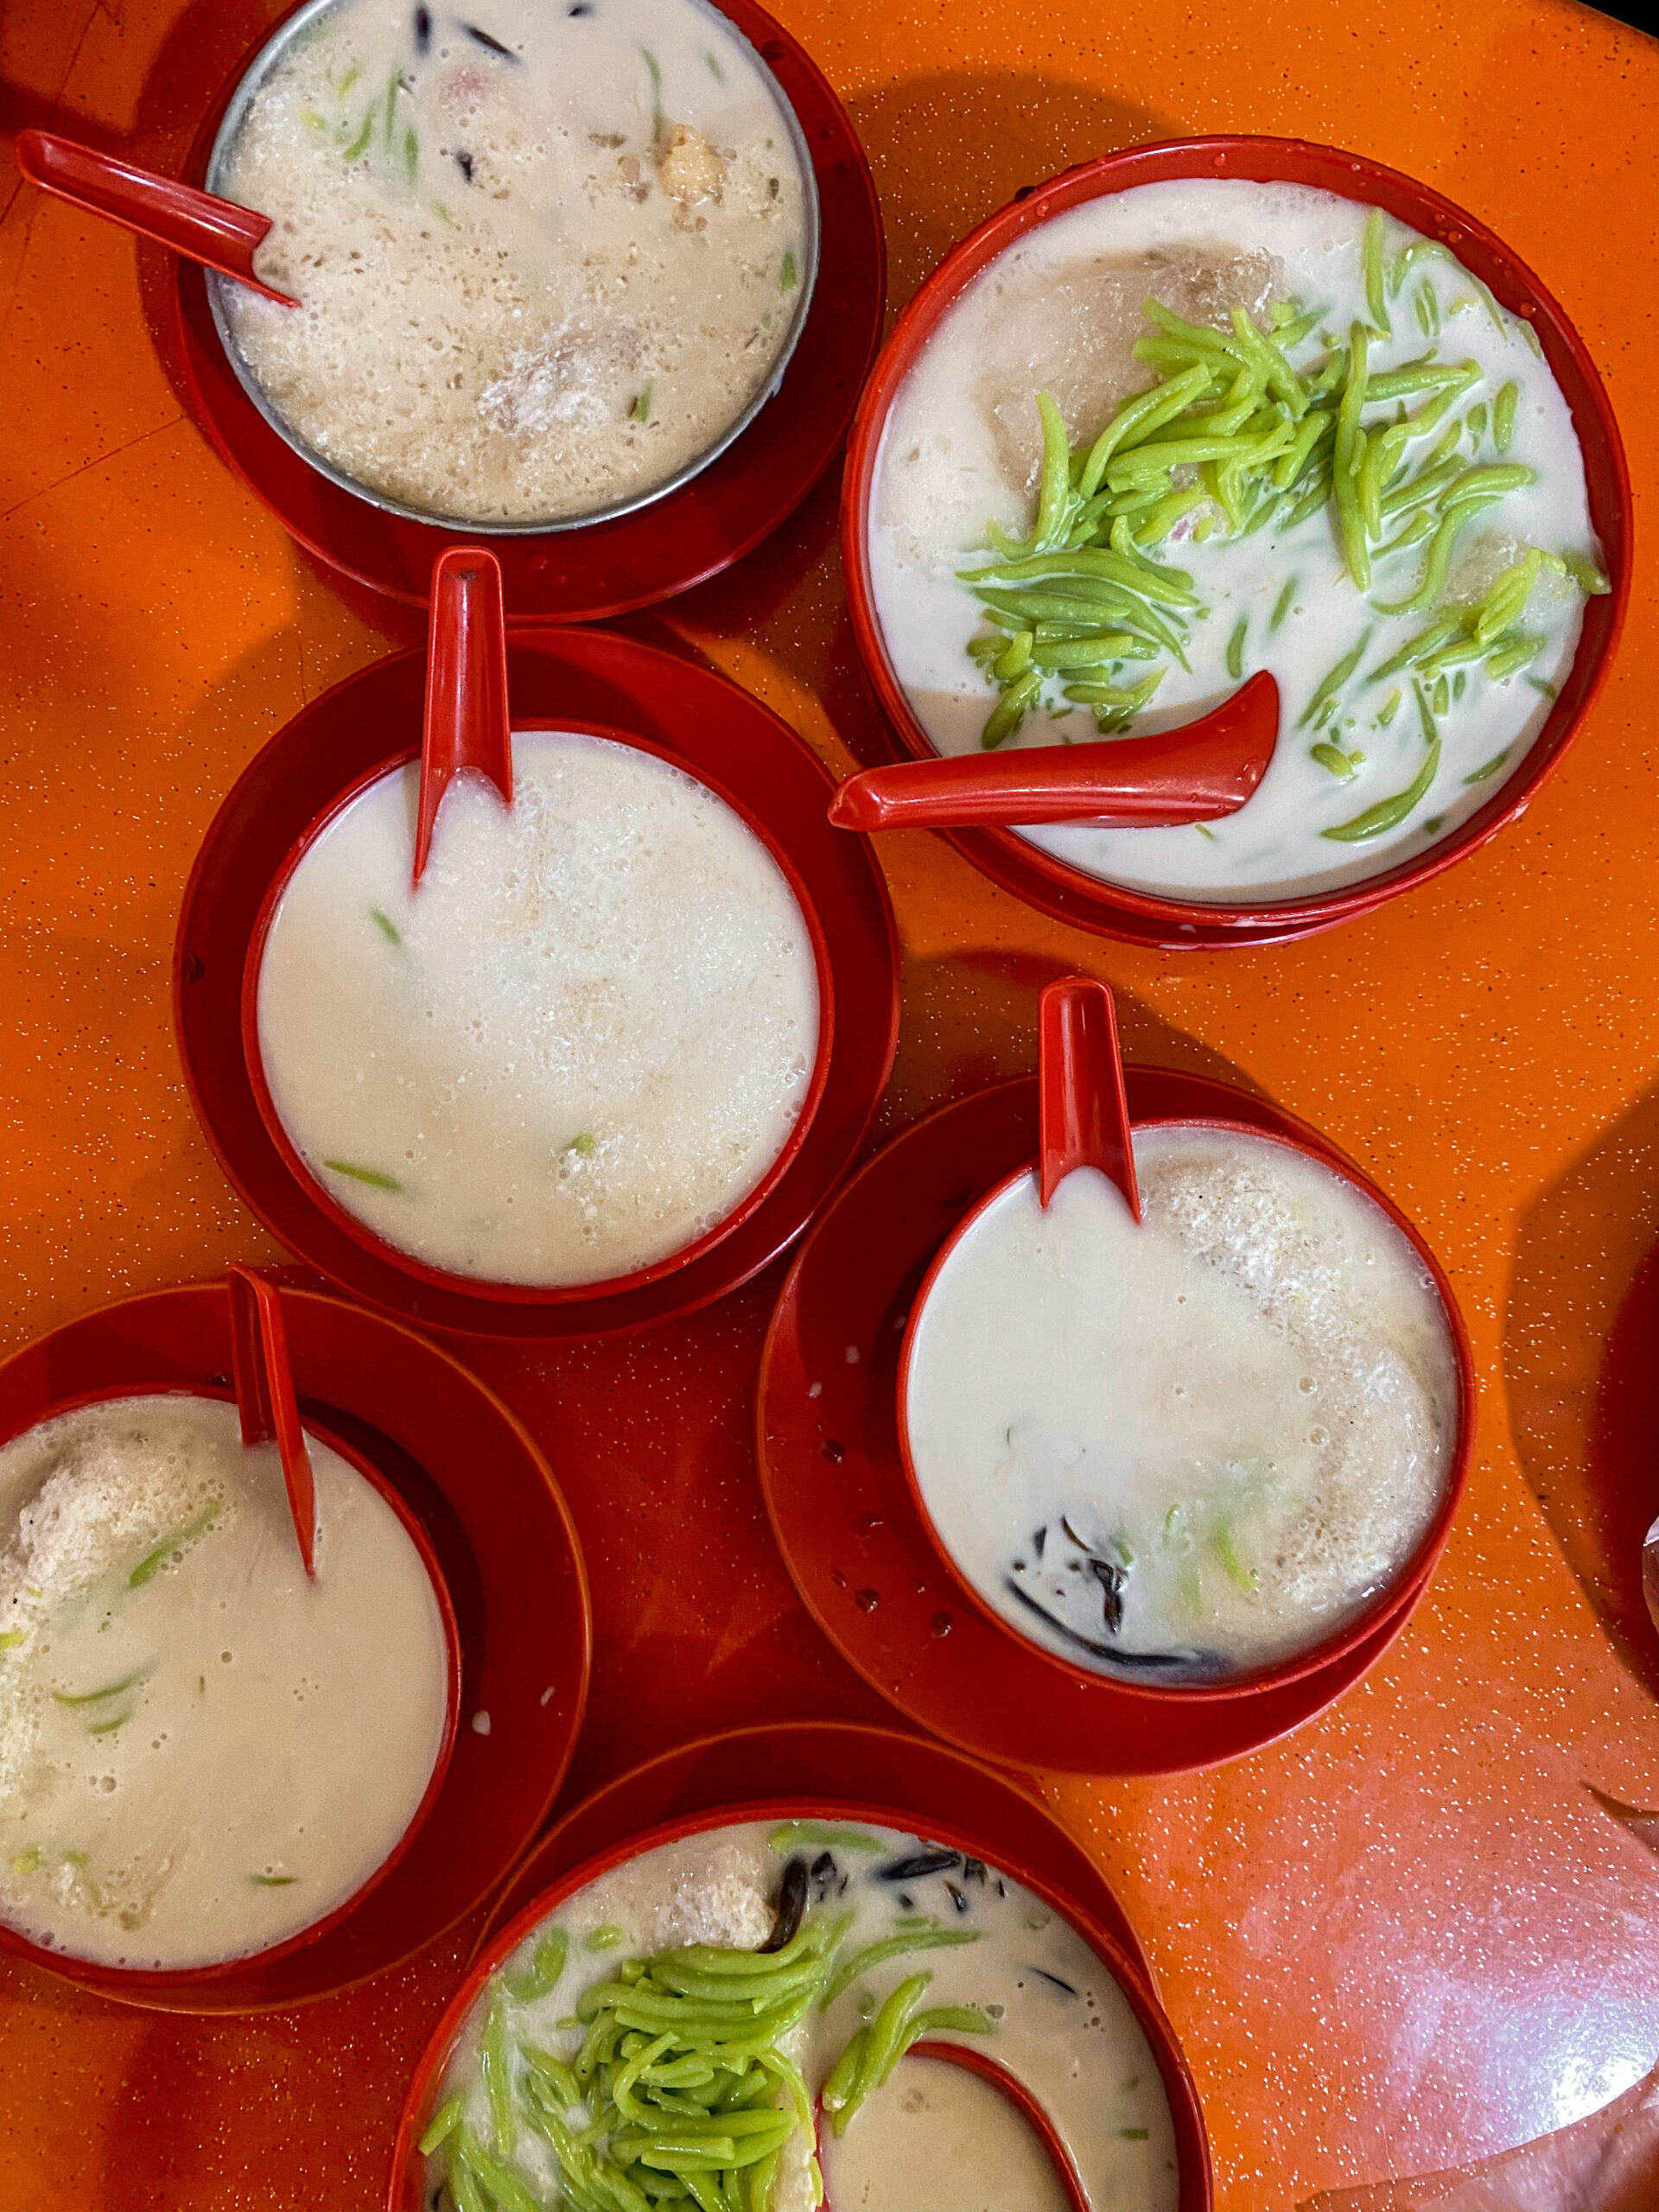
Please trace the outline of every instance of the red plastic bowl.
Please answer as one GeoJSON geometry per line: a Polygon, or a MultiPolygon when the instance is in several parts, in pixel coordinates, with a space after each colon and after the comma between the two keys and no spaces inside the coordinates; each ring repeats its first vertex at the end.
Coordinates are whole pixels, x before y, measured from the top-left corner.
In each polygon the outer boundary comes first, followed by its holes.
{"type": "Polygon", "coordinates": [[[813,1072],[799,1113],[782,1149],[761,1179],[721,1221],[692,1243],[629,1274],[596,1281],[554,1286],[499,1283],[435,1268],[385,1241],[340,1205],[305,1165],[281,1121],[264,1073],[258,1038],[257,987],[266,941],[277,906],[299,861],[341,812],[370,785],[419,761],[418,747],[378,765],[354,779],[312,821],[290,849],[266,892],[253,928],[243,973],[240,1015],[243,1047],[254,1101],[270,1141],[315,1209],[363,1249],[426,1286],[518,1305],[559,1305],[609,1297],[639,1289],[696,1262],[729,1236],[760,1208],[785,1175],[804,1143],[829,1080],[834,1029],[834,984],[828,944],[816,906],[793,862],[770,830],[730,791],[668,748],[620,729],[575,721],[515,720],[514,730],[552,729],[621,744],[663,760],[700,783],[728,807],[766,849],[790,887],[810,937],[818,988],[819,1027],[813,1072]]]}
{"type": "MultiPolygon", "coordinates": [[[[723,1807],[671,1821],[617,1843],[568,1872],[516,1915],[474,1962],[436,2027],[413,2076],[397,2127],[387,2197],[388,2212],[424,2212],[423,2166],[417,2142],[438,2103],[437,2092],[461,2029],[490,1976],[540,1921],[594,1881],[650,1849],[731,1824],[798,1820],[873,1824],[918,1834],[916,1813],[861,1801],[792,1796],[723,1807]]],[[[1042,1874],[969,1832],[930,1819],[922,1831],[928,1839],[970,1853],[1026,1886],[1081,1933],[1119,1985],[1151,2047],[1172,2112],[1179,2169],[1178,2212],[1211,2212],[1213,2183],[1208,2142],[1195,2085],[1174,2030],[1136,1967],[1099,1921],[1042,1874]]]]}
{"type": "Polygon", "coordinates": [[[1158,1116],[1137,1119],[1133,1127],[1210,1129],[1279,1145],[1346,1180],[1404,1234],[1431,1279],[1441,1305],[1458,1372],[1459,1405],[1450,1467],[1434,1516],[1409,1558],[1386,1588],[1338,1630],[1275,1665],[1217,1681],[1147,1687],[1072,1663],[1011,1623],[960,1570],[930,1515],[915,1467],[908,1425],[909,1377],[918,1332],[929,1296],[944,1266],[966,1233],[1004,1192],[1036,1173],[1036,1162],[1001,1177],[969,1208],[940,1245],[920,1285],[906,1324],[898,1372],[895,1408],[899,1447],[906,1485],[922,1529],[957,1592],[1001,1632],[1066,1681],[1101,1686],[1103,1708],[1121,1701],[1126,1715],[1163,1714],[1173,1758],[1179,1758],[1189,1734],[1202,1738],[1215,1709],[1239,1711],[1351,1658],[1379,1638],[1397,1632],[1422,1596],[1449,1536],[1465,1484],[1472,1445],[1477,1382],[1467,1332],[1449,1282],[1431,1249],[1410,1220],[1350,1162],[1285,1130],[1271,1130],[1217,1116],[1158,1116]]]}
{"type": "MultiPolygon", "coordinates": [[[[460,1630],[448,1585],[429,1537],[404,1498],[365,1453],[314,1419],[302,1415],[305,1433],[339,1454],[364,1478],[394,1513],[422,1558],[440,1613],[446,1643],[446,1711],[437,1758],[425,1789],[410,1821],[391,1849],[359,1887],[323,1916],[275,1944],[206,1965],[174,1968],[123,1967],[40,1945],[0,1919],[0,1947],[65,1980],[143,2004],[168,2003],[184,2010],[191,1998],[252,1972],[268,1969],[318,1942],[342,1926],[404,1860],[443,1789],[454,1751],[459,1719],[462,1666],[460,1630]]],[[[0,1429],[0,1446],[49,1420],[90,1405],[143,1395],[188,1396],[235,1404],[230,1389],[186,1389],[171,1381],[92,1382],[87,1387],[8,1406],[0,1429]]]]}
{"type": "Polygon", "coordinates": [[[1217,176],[1304,184],[1383,210],[1422,233],[1443,241],[1504,307],[1529,323],[1569,406],[1583,454],[1591,517],[1603,549],[1611,593],[1588,601],[1575,658],[1541,732],[1516,773],[1454,833],[1420,857],[1336,891],[1250,907],[1165,898],[1087,875],[1004,829],[943,833],[982,873],[1045,912],[1101,935],[1169,947],[1258,944],[1297,938],[1367,912],[1449,868],[1520,814],[1563,753],[1604,682],[1624,620],[1630,590],[1630,488],[1619,430],[1593,360],[1560,307],[1527,266],[1484,225],[1428,187],[1373,161],[1327,147],[1267,137],[1218,136],[1141,145],[1077,167],[1001,210],[952,251],[907,306],[874,368],[854,421],[843,487],[842,545],[854,634],[868,675],[901,750],[922,759],[934,752],[887,658],[870,580],[867,549],[870,499],[880,438],[898,390],[946,311],[988,264],[1033,229],[1077,206],[1149,182],[1217,176]]]}
{"type": "MultiPolygon", "coordinates": [[[[660,601],[728,569],[782,523],[812,490],[838,449],[880,340],[886,302],[886,250],[880,213],[868,162],[846,110],[811,56],[756,0],[719,0],[720,10],[757,51],[800,124],[819,200],[818,266],[810,305],[779,387],[735,441],[679,488],[614,519],[556,531],[491,537],[503,565],[508,619],[516,624],[592,620],[660,601]]],[[[410,606],[425,606],[435,556],[479,535],[395,514],[326,476],[267,421],[243,386],[220,341],[202,270],[175,257],[168,280],[188,404],[221,458],[295,539],[322,563],[372,591],[410,606]]],[[[201,185],[220,123],[240,82],[294,8],[238,56],[238,38],[225,54],[226,77],[197,133],[183,174],[201,185]]],[[[199,35],[217,42],[235,34],[204,20],[199,35]]]]}

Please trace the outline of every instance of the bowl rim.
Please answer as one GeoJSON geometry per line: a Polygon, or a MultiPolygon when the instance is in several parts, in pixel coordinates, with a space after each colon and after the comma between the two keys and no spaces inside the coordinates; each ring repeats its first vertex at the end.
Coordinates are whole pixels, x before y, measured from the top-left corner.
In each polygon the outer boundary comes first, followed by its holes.
{"type": "MultiPolygon", "coordinates": [[[[1505,308],[1532,328],[1571,412],[1584,461],[1588,503],[1612,589],[1587,603],[1573,663],[1544,722],[1516,772],[1455,830],[1420,855],[1331,891],[1285,899],[1221,904],[1152,893],[1070,866],[1006,828],[972,832],[1003,868],[1032,880],[1032,890],[1007,885],[1032,904],[1065,897],[1064,918],[1111,931],[1113,914],[1133,919],[1135,935],[1170,944],[1244,943],[1306,933],[1356,917],[1445,871],[1521,814],[1566,750],[1610,674],[1630,601],[1631,487],[1622,439],[1602,378],[1573,324],[1534,271],[1482,221],[1432,188],[1369,156],[1309,141],[1259,134],[1207,134],[1130,146],[1075,166],[1014,197],[953,247],[903,309],[868,379],[849,433],[841,512],[842,551],[849,612],[860,660],[900,753],[921,759],[937,757],[887,656],[868,560],[869,508],[883,433],[899,390],[944,314],[986,267],[1033,229],[1084,203],[1153,182],[1217,177],[1309,185],[1384,211],[1448,246],[1505,308]]],[[[958,848],[975,860],[974,845],[957,833],[958,848]]]]}
{"type": "Polygon", "coordinates": [[[1073,1663],[996,1609],[959,1566],[930,1511],[916,1466],[908,1422],[911,1370],[925,1310],[940,1276],[967,1235],[1007,1192],[1037,1175],[1036,1161],[1012,1169],[972,1202],[946,1235],[930,1262],[907,1313],[897,1371],[894,1403],[899,1452],[905,1481],[925,1535],[953,1587],[994,1627],[1065,1677],[1164,1707],[1233,1706],[1280,1690],[1344,1660],[1381,1632],[1402,1627],[1423,1595],[1452,1529],[1466,1483],[1474,1439],[1478,1382],[1467,1330],[1448,1277],[1416,1224],[1357,1166],[1333,1151],[1320,1151],[1291,1135],[1223,1117],[1163,1115],[1134,1119],[1133,1131],[1170,1128],[1205,1130],[1274,1145],[1341,1178],[1402,1233],[1427,1272],[1445,1319],[1457,1379],[1458,1402],[1451,1454],[1434,1512],[1409,1554],[1380,1592],[1338,1629],[1275,1663],[1217,1681],[1151,1685],[1073,1663]]]}
{"type": "Polygon", "coordinates": [[[728,807],[777,865],[804,924],[811,947],[817,993],[818,1032],[812,1070],[800,1108],[782,1146],[758,1181],[713,1226],[690,1243],[628,1274],[573,1284],[502,1283],[432,1266],[383,1239],[341,1205],[308,1166],[285,1129],[265,1074],[258,1033],[258,985],[267,941],[283,897],[301,861],[351,805],[374,785],[420,764],[420,748],[412,747],[361,772],[313,817],[295,840],[265,890],[249,938],[240,989],[240,1043],[252,1095],[264,1129],[290,1176],[326,1219],[364,1249],[424,1285],[506,1304],[531,1306],[570,1304],[632,1292],[660,1280],[710,1252],[760,1207],[784,1177],[804,1143],[828,1085],[835,1032],[835,987],[825,927],[805,882],[779,840],[730,789],[663,745],[619,728],[568,718],[512,717],[512,735],[552,733],[613,743],[652,756],[701,785],[728,807]]]}
{"type": "Polygon", "coordinates": [[[386,2200],[387,2212],[419,2212],[423,2196],[414,2180],[418,2135],[430,2115],[434,2091],[486,1984],[497,1968],[540,1922],[607,1873],[653,1849],[721,1827],[798,1820],[880,1826],[968,1851],[1031,1891],[1081,1935],[1109,1972],[1133,2012],[1157,2065],[1173,2125],[1179,2163],[1179,2212],[1211,2212],[1213,2180],[1209,2144],[1197,2088],[1184,2049],[1159,1997],[1108,1929],[1047,1878],[948,1821],[927,1821],[925,1837],[910,1814],[867,1800],[793,1794],[717,1806],[658,1823],[631,1834],[577,1865],[524,1905],[475,1956],[436,2024],[410,2078],[394,2139],[386,2200]]]}
{"type": "MultiPolygon", "coordinates": [[[[805,326],[822,258],[822,214],[818,186],[804,126],[783,85],[753,40],[715,0],[683,0],[685,3],[717,20],[747,52],[781,116],[801,179],[803,227],[799,275],[789,327],[760,386],[716,439],[669,476],[644,490],[573,516],[517,521],[480,520],[415,506],[373,489],[332,464],[286,422],[250,367],[234,338],[226,299],[238,283],[214,270],[204,271],[212,321],[228,365],[249,401],[269,427],[307,465],[340,489],[385,513],[439,530],[499,537],[537,537],[565,535],[632,515],[685,487],[733,445],[778,391],[805,326]]],[[[340,6],[343,0],[298,0],[241,66],[206,158],[206,189],[220,194],[225,168],[256,95],[291,45],[316,19],[340,6]]]]}
{"type": "MultiPolygon", "coordinates": [[[[458,1618],[448,1582],[429,1536],[414,1510],[364,1452],[320,1421],[301,1414],[304,1436],[327,1447],[360,1475],[392,1512],[419,1555],[439,1612],[445,1645],[445,1714],[436,1756],[423,1791],[392,1847],[354,1890],[322,1916],[270,1945],[194,1966],[162,1967],[128,1966],[39,1943],[0,1916],[0,1951],[9,1951],[49,1973],[93,1986],[114,1983],[123,1993],[184,1993],[289,1959],[337,1929],[405,1859],[437,1801],[448,1774],[459,1728],[462,1681],[462,1652],[458,1618]]],[[[8,1445],[48,1422],[86,1408],[142,1397],[181,1397],[237,1406],[232,1389],[159,1382],[149,1386],[119,1383],[82,1389],[48,1402],[43,1408],[0,1437],[0,1446],[8,1445]]]]}

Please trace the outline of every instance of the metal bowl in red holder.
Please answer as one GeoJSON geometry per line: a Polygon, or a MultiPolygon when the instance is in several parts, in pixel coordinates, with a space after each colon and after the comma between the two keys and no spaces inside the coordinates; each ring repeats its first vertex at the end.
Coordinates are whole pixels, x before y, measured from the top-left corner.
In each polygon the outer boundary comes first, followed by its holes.
{"type": "Polygon", "coordinates": [[[1367,912],[1453,865],[1520,814],[1563,753],[1605,680],[1624,616],[1630,589],[1630,487],[1619,432],[1602,382],[1586,347],[1553,296],[1514,252],[1476,219],[1427,186],[1368,158],[1304,142],[1251,136],[1216,136],[1136,146],[1076,167],[1003,207],[952,251],[904,310],[865,389],[851,433],[842,501],[842,549],[852,622],[862,662],[900,753],[925,760],[936,751],[909,702],[887,653],[868,556],[872,494],[884,430],[899,389],[949,308],[994,259],[1042,225],[1086,203],[1149,183],[1216,177],[1306,185],[1377,208],[1449,248],[1501,304],[1527,323],[1567,402],[1582,452],[1592,522],[1602,544],[1611,589],[1586,606],[1575,656],[1542,728],[1516,772],[1450,835],[1422,855],[1343,887],[1275,902],[1221,904],[1135,889],[1071,867],[1007,828],[941,831],[980,872],[1043,912],[1100,935],[1172,948],[1270,943],[1301,937],[1367,912]]]}
{"type": "MultiPolygon", "coordinates": [[[[507,1410],[450,1357],[395,1323],[308,1290],[282,1291],[298,1409],[306,1431],[345,1458],[389,1504],[418,1549],[439,1603],[449,1656],[446,1723],[438,1762],[414,1818],[368,1881],[322,1919],[265,1949],[203,1966],[168,1969],[123,1968],[39,1945],[0,1921],[0,1948],[79,1986],[143,2007],[197,2013],[233,2013],[298,2005],[333,1993],[420,1950],[497,1886],[534,1834],[564,1776],[586,1700],[592,1631],[586,1581],[569,1516],[534,1446],[507,1410]],[[491,1715],[486,1729],[458,1727],[462,1713],[491,1715]],[[488,1459],[493,1482],[477,1484],[480,1454],[488,1459]]],[[[232,1402],[230,1300],[222,1281],[148,1294],[82,1315],[0,1363],[0,1442],[79,1406],[138,1395],[172,1395],[232,1402]]]]}
{"type": "Polygon", "coordinates": [[[620,734],[730,795],[804,886],[833,988],[835,1032],[818,1106],[785,1170],[745,1218],[703,1254],[607,1296],[543,1299],[488,1295],[471,1279],[426,1280],[389,1250],[350,1232],[315,1198],[309,1177],[296,1177],[262,1115],[243,1042],[243,993],[250,952],[269,890],[312,826],[332,814],[346,793],[407,759],[421,727],[425,657],[411,651],[374,662],[306,708],[250,763],[211,824],[185,893],[175,948],[174,1009],[181,1059],[195,1111],[226,1171],[252,1211],[288,1249],[356,1294],[423,1325],[494,1338],[588,1336],[626,1330],[703,1305],[748,1279],[800,1234],[861,1144],[890,1071],[898,1028],[897,951],[884,879],[862,842],[833,830],[825,816],[833,783],[815,754],[775,715],[729,681],[695,662],[607,632],[575,627],[512,634],[506,658],[517,725],[586,728],[620,734]]]}
{"type": "MultiPolygon", "coordinates": [[[[724,0],[718,11],[754,50],[796,123],[808,199],[817,199],[817,271],[786,363],[726,441],[677,480],[603,519],[489,534],[503,561],[508,619],[516,622],[588,620],[652,603],[721,571],[779,525],[812,489],[840,445],[880,338],[886,290],[885,238],[868,164],[842,105],[810,55],[756,0],[724,0]]],[[[180,260],[172,270],[185,380],[194,410],[221,457],[304,547],[328,566],[373,591],[410,605],[424,605],[435,557],[448,546],[478,539],[481,525],[426,520],[355,486],[310,456],[272,418],[228,352],[214,309],[213,283],[195,264],[180,260]]],[[[185,171],[192,183],[215,182],[224,131],[273,54],[318,11],[319,0],[302,0],[233,66],[197,134],[185,171]]]]}
{"type": "Polygon", "coordinates": [[[804,921],[812,947],[818,995],[818,1034],[813,1068],[798,1114],[779,1153],[756,1184],[721,1219],[687,1245],[645,1267],[615,1278],[554,1286],[497,1282],[435,1268],[383,1240],[340,1204],[313,1173],[291,1141],[272,1097],[262,1059],[257,1012],[259,976],[270,931],[289,882],[303,855],[365,791],[383,779],[420,768],[418,747],[391,757],[356,779],[302,830],[270,883],[256,919],[245,957],[241,995],[241,1039],[253,1097],[270,1141],[317,1212],[378,1259],[434,1287],[463,1296],[525,1305],[574,1305],[639,1291],[708,1255],[761,1208],[787,1173],[805,1144],[828,1082],[835,1030],[835,979],[823,925],[803,879],[779,841],[739,798],[701,769],[691,767],[667,747],[616,728],[562,719],[556,721],[515,720],[515,731],[555,730],[628,747],[672,765],[720,799],[762,844],[784,877],[804,921]]]}
{"type": "Polygon", "coordinates": [[[950,1821],[920,1820],[913,1808],[887,1807],[860,1798],[798,1794],[698,1810],[618,1840],[565,1872],[502,1926],[477,1958],[436,2027],[411,2081],[397,2129],[386,2202],[388,2212],[422,2212],[427,2200],[419,2141],[440,2101],[440,2088],[462,2029],[492,1975],[536,1926],[594,1881],[649,1850],[734,1824],[795,1821],[880,1825],[968,1855],[1026,1887],[1079,1935],[1115,1980],[1149,2047],[1171,2113],[1178,2170],[1177,2212],[1208,2212],[1213,2199],[1212,2171],[1203,2116],[1190,2069],[1171,2024],[1135,1964],[1096,1915],[1076,1901],[1049,1876],[985,1836],[969,1833],[950,1821]]]}

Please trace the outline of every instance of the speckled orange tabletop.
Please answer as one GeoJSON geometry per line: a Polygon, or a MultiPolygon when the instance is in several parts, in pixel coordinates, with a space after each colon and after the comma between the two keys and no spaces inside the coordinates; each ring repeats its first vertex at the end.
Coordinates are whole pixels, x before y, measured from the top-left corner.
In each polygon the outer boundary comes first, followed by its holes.
{"type": "MultiPolygon", "coordinates": [[[[1659,472],[1651,119],[1659,110],[1659,46],[1563,0],[1356,0],[1189,11],[1154,3],[776,0],[849,103],[876,169],[900,304],[950,243],[1022,185],[1122,143],[1197,130],[1264,130],[1344,143],[1430,181],[1503,234],[1575,317],[1620,411],[1638,499],[1636,598],[1618,670],[1566,761],[1523,820],[1450,874],[1363,923],[1285,949],[1177,956],[1121,949],[1039,918],[923,834],[882,842],[905,946],[905,1031],[882,1128],[1031,1061],[1035,994],[1052,974],[1080,968],[1118,988],[1130,1055],[1243,1078],[1328,1131],[1421,1223],[1464,1301],[1482,1380],[1478,1450],[1465,1510],[1428,1599],[1375,1673],[1319,1721],[1236,1766],[1169,1782],[1052,1784],[1049,1797],[1117,1884],[1144,1938],[1204,2094],[1225,2212],[1293,2205],[1319,2189],[1472,2158],[1573,2119],[1622,2091],[1659,2054],[1659,1862],[1617,1808],[1659,1806],[1659,1646],[1636,1599],[1634,1541],[1659,1505],[1659,974],[1651,562],[1642,542],[1659,472]]],[[[279,1255],[230,1193],[188,1110],[168,1025],[168,951],[185,873],[217,803],[255,750],[307,699],[416,629],[335,589],[225,472],[188,417],[158,348],[166,272],[149,248],[15,187],[0,227],[4,807],[0,825],[0,1157],[5,1351],[96,1300],[279,1255]]],[[[766,1537],[749,1442],[753,1370],[778,1268],[717,1307],[623,1344],[468,1354],[542,1437],[576,1510],[596,1589],[597,1684],[571,1791],[679,1737],[727,1721],[881,1710],[807,1621],[766,1537]]],[[[402,2083],[454,1975],[461,1936],[374,1985],[297,2016],[198,2025],[111,2006],[0,1965],[0,2190],[10,2212],[373,2206],[402,2083]]],[[[156,168],[178,164],[208,97],[269,13],[255,0],[13,0],[0,35],[10,121],[79,131],[156,168]]],[[[880,756],[842,610],[832,484],[736,572],[626,627],[704,656],[768,700],[838,769],[880,756]]]]}

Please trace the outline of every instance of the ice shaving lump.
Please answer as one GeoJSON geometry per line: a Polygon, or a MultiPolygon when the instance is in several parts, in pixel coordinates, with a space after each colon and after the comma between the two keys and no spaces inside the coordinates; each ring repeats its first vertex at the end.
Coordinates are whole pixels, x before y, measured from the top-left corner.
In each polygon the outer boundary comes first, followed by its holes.
{"type": "Polygon", "coordinates": [[[399,1841],[423,1799],[440,1754],[448,1714],[449,1661],[442,1620],[422,1557],[391,1508],[354,1468],[314,1437],[308,1440],[316,1495],[315,1580],[301,1565],[275,1446],[243,1448],[234,1406],[183,1395],[145,1395],[96,1403],[39,1425],[0,1448],[0,1916],[39,1945],[110,1966],[194,1967],[260,1952],[322,1919],[360,1890],[399,1841]]]}
{"type": "Polygon", "coordinates": [[[1017,833],[1081,873],[1147,892],[1220,905],[1274,901],[1333,889],[1408,861],[1452,833],[1522,766],[1574,657],[1586,592],[1605,590],[1574,424],[1534,335],[1443,247],[1376,211],[1309,188],[1218,178],[1143,185],[1076,207],[1027,234],[984,269],[941,318],[895,397],[876,460],[868,550],[877,613],[888,658],[928,739],[943,753],[1141,734],[1196,719],[1258,668],[1272,671],[1282,694],[1280,745],[1264,780],[1243,810],[1215,823],[1145,830],[1059,824],[1017,833]]]}
{"type": "Polygon", "coordinates": [[[624,743],[575,734],[519,731],[513,739],[515,800],[510,813],[481,780],[464,776],[446,797],[420,889],[410,886],[418,772],[397,769],[369,786],[309,845],[283,891],[267,937],[257,984],[260,1057],[279,1119],[303,1161],[337,1201],[387,1243],[443,1272],[511,1284],[577,1285],[622,1277],[683,1250],[731,1215],[779,1160],[804,1105],[817,1059],[820,1017],[816,958],[802,908],[769,849],[724,801],[679,768],[624,743]]]}
{"type": "Polygon", "coordinates": [[[527,1935],[490,1980],[460,2032],[426,2120],[424,2200],[453,2212],[480,2183],[494,2200],[606,2203],[656,2200],[692,2170],[745,2212],[810,2212],[821,2199],[861,2212],[1062,2212],[1069,2200],[1036,2134],[999,2092],[945,2062],[908,2052],[915,2043],[976,2047],[1013,2075],[1048,2113],[1094,2206],[1173,2212],[1180,2190],[1174,2131],[1155,2059],[1119,1985],[1080,1935],[1027,1889],[963,1853],[898,1831],[795,1821],[721,1827],[641,1853],[578,1891],[527,1935]],[[823,2116],[815,2157],[812,2108],[821,2095],[823,2116]]]}
{"type": "Polygon", "coordinates": [[[1137,1227],[1117,1189],[1092,1168],[1074,1171],[1042,1210],[1033,1177],[1020,1179],[999,1195],[949,1253],[915,1322],[906,1399],[912,1463],[925,1508],[949,1554],[976,1590],[1019,1630],[1084,1668],[1151,1682],[1246,1674],[1282,1661],[1334,1635],[1389,1585],[1420,1543],[1443,1497],[1455,1444],[1459,1389],[1448,1320],[1434,1283],[1406,1236],[1344,1177],[1280,1143],[1245,1134],[1155,1126],[1136,1131],[1134,1150],[1145,1219],[1137,1227]]]}
{"type": "Polygon", "coordinates": [[[489,524],[524,525],[601,512],[644,496],[716,447],[772,377],[802,312],[815,232],[792,117],[749,45],[703,0],[594,0],[545,9],[528,0],[482,0],[465,15],[380,0],[340,0],[321,11],[264,78],[215,175],[215,189],[275,218],[254,264],[262,280],[302,303],[288,308],[230,282],[215,285],[233,348],[277,416],[325,464],[378,495],[416,511],[489,524]]]}

